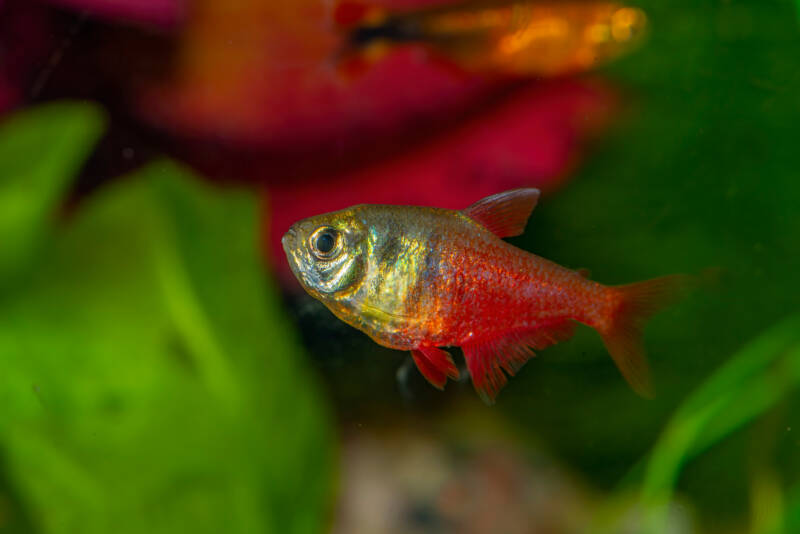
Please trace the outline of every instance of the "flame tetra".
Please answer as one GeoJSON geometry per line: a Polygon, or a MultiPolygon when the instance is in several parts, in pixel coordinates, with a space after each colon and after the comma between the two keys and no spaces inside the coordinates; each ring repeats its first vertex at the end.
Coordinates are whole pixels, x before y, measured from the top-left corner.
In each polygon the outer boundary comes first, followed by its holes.
{"type": "Polygon", "coordinates": [[[634,390],[648,397],[652,391],[641,339],[642,323],[682,286],[684,277],[675,275],[623,286],[607,286],[587,279],[584,272],[571,270],[508,244],[500,238],[520,235],[539,197],[538,189],[518,189],[490,196],[461,211],[422,207],[378,205],[362,205],[306,219],[293,225],[282,240],[291,268],[308,293],[326,305],[338,318],[368,334],[377,343],[394,349],[410,350],[418,369],[433,385],[442,389],[448,377],[457,378],[459,373],[449,353],[438,347],[461,346],[476,390],[489,403],[506,382],[506,374],[512,375],[537,351],[571,336],[575,320],[598,330],[611,356],[634,390]]]}

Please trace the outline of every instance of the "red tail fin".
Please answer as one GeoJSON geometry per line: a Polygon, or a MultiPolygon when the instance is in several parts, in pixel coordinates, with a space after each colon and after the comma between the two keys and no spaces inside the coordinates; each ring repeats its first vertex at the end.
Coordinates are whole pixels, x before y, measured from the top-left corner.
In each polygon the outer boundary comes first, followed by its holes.
{"type": "Polygon", "coordinates": [[[606,347],[624,377],[637,393],[651,399],[654,393],[642,339],[642,330],[647,319],[669,303],[673,302],[682,296],[689,284],[690,278],[684,275],[673,275],[612,288],[620,294],[619,305],[613,313],[609,325],[600,332],[606,347]]]}

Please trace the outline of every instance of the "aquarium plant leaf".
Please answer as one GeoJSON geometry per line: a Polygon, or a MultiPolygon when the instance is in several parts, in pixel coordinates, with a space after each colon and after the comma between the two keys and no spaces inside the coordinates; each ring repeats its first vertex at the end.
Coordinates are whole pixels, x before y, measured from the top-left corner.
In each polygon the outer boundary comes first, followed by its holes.
{"type": "Polygon", "coordinates": [[[654,533],[665,532],[666,516],[670,499],[682,467],[690,459],[765,412],[800,384],[800,316],[792,316],[767,331],[736,354],[687,399],[673,416],[655,446],[646,465],[641,497],[641,504],[645,519],[645,532],[654,533]]]}
{"type": "Polygon", "coordinates": [[[0,357],[4,374],[0,386],[0,441],[10,482],[35,528],[41,533],[250,532],[303,533],[321,531],[330,493],[333,438],[329,418],[264,270],[257,248],[257,202],[250,192],[205,185],[176,164],[160,162],[105,188],[84,201],[79,212],[59,231],[32,276],[26,278],[25,297],[11,298],[0,309],[0,357]]]}
{"type": "Polygon", "coordinates": [[[48,225],[71,180],[103,130],[105,121],[102,113],[94,106],[77,103],[53,103],[7,117],[0,122],[0,288],[9,283],[7,279],[24,267],[32,257],[48,229],[48,225]]]}
{"type": "Polygon", "coordinates": [[[789,493],[787,497],[786,508],[786,513],[784,517],[784,527],[786,532],[800,532],[800,485],[796,485],[789,493]]]}

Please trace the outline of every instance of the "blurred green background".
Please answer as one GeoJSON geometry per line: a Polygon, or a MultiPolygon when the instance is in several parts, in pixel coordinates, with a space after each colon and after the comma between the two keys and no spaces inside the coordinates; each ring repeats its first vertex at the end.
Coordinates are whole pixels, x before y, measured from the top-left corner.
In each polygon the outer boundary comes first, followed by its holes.
{"type": "Polygon", "coordinates": [[[158,162],[92,196],[56,230],[53,210],[69,179],[103,129],[103,118],[96,107],[79,104],[50,104],[5,120],[0,131],[0,171],[3,177],[0,234],[3,245],[3,289],[0,295],[0,347],[4,370],[0,388],[3,479],[0,524],[10,531],[75,532],[320,532],[328,507],[335,448],[329,414],[280,306],[259,254],[257,204],[251,192],[214,190],[174,163],[158,162]]]}
{"type": "MultiPolygon", "coordinates": [[[[622,283],[674,272],[713,272],[712,281],[652,321],[646,337],[659,395],[654,401],[641,401],[626,388],[594,332],[582,328],[573,340],[548,349],[511,380],[494,407],[483,407],[468,383],[452,384],[443,394],[431,389],[414,373],[398,382],[395,372],[407,356],[377,347],[306,298],[282,299],[259,253],[257,202],[254,192],[209,185],[175,162],[160,161],[104,186],[67,211],[61,209],[73,179],[104,130],[105,118],[99,105],[66,102],[43,104],[2,119],[0,136],[0,530],[11,532],[325,532],[338,523],[336,501],[348,479],[336,476],[348,436],[363,431],[384,435],[422,433],[449,447],[483,431],[524,451],[543,450],[588,492],[579,528],[555,532],[800,532],[800,192],[800,44],[798,4],[791,1],[660,1],[642,2],[653,23],[648,45],[604,71],[625,88],[627,105],[611,133],[599,140],[567,186],[542,200],[517,245],[568,266],[589,268],[599,282],[622,283]]],[[[417,521],[414,532],[448,531],[440,523],[417,521]]]]}

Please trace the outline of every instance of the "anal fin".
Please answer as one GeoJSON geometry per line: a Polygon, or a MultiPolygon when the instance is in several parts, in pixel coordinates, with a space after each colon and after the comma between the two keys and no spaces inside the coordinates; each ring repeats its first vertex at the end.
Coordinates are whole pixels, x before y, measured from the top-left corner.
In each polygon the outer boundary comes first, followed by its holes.
{"type": "Polygon", "coordinates": [[[448,352],[439,348],[425,346],[411,351],[412,358],[423,376],[433,385],[439,389],[443,389],[448,377],[454,379],[459,379],[459,372],[448,352]]]}
{"type": "Polygon", "coordinates": [[[563,320],[524,331],[511,333],[494,339],[467,344],[462,347],[473,384],[480,397],[488,404],[493,404],[497,394],[507,382],[507,376],[513,376],[534,354],[533,349],[540,350],[572,336],[574,325],[570,320],[563,320]]]}

